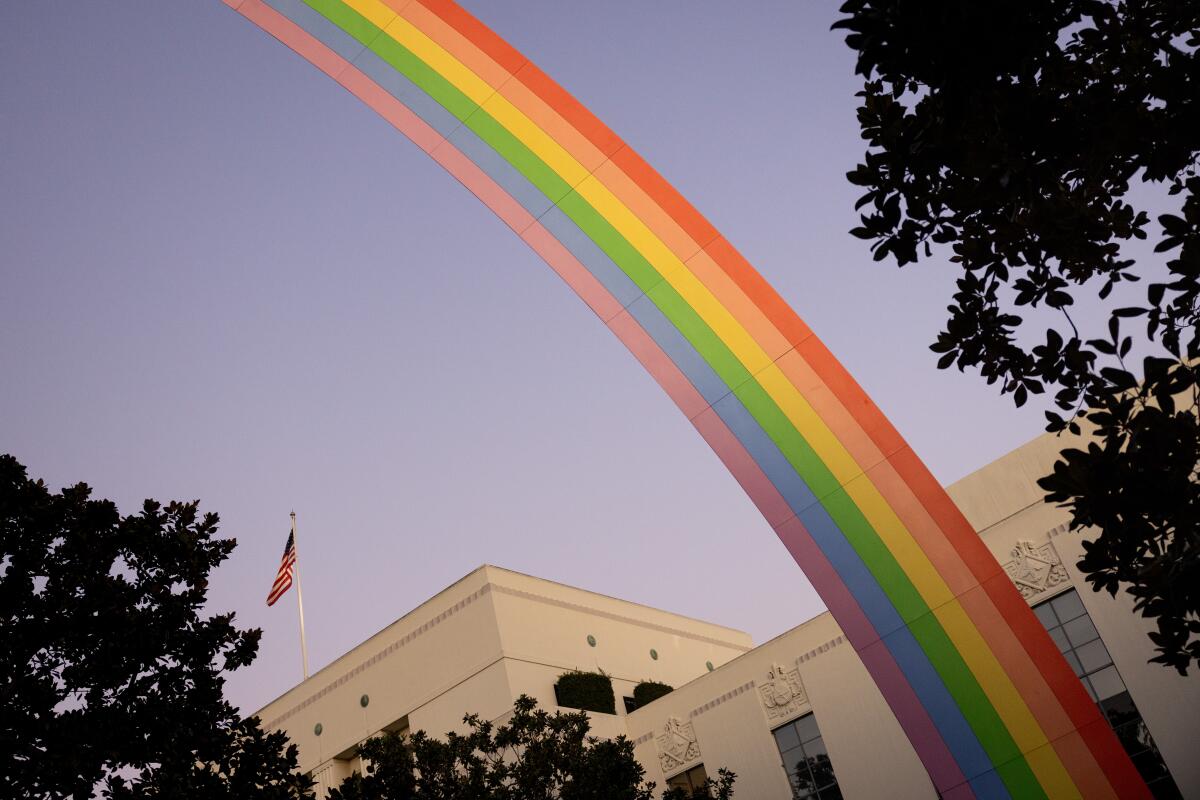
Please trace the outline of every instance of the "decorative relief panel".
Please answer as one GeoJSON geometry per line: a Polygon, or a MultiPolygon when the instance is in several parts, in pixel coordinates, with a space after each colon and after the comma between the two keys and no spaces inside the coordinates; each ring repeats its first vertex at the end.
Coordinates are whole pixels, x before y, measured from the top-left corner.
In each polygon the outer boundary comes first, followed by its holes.
{"type": "Polygon", "coordinates": [[[799,711],[801,707],[807,704],[808,700],[800,678],[798,668],[785,669],[781,664],[773,664],[767,675],[767,679],[758,685],[759,695],[768,718],[773,721],[789,716],[799,711]]]}
{"type": "Polygon", "coordinates": [[[662,732],[656,736],[659,753],[660,765],[665,775],[671,775],[687,764],[700,758],[700,751],[692,723],[683,721],[673,716],[668,718],[662,732]]]}
{"type": "Polygon", "coordinates": [[[1020,540],[1011,552],[1012,560],[1004,564],[1004,568],[1022,595],[1027,598],[1031,598],[1061,584],[1068,582],[1069,578],[1051,542],[1047,542],[1039,546],[1028,540],[1020,540]]]}

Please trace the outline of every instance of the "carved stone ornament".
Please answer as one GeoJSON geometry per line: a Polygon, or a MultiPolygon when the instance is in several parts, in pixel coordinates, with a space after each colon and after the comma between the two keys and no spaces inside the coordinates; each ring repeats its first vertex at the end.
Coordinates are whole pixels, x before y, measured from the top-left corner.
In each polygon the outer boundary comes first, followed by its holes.
{"type": "Polygon", "coordinates": [[[1020,540],[1011,552],[1012,560],[1004,565],[1006,571],[1022,595],[1027,598],[1031,598],[1068,581],[1068,576],[1051,542],[1036,546],[1030,540],[1020,540]]]}
{"type": "Polygon", "coordinates": [[[661,733],[656,736],[661,768],[665,774],[670,775],[686,764],[700,758],[700,752],[692,722],[685,723],[676,717],[669,717],[661,733]]]}
{"type": "Polygon", "coordinates": [[[792,715],[808,702],[806,694],[801,682],[798,669],[794,667],[788,670],[779,664],[773,664],[769,670],[767,680],[759,684],[758,689],[765,712],[771,721],[792,715]]]}

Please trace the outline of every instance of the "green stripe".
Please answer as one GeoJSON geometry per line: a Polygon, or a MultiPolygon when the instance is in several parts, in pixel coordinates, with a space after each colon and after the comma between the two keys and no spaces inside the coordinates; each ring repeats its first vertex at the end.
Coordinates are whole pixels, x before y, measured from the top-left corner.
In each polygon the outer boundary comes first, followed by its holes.
{"type": "Polygon", "coordinates": [[[547,165],[506,128],[485,111],[481,109],[466,119],[465,124],[523,175],[549,199],[553,202],[561,199],[571,191],[571,186],[556,172],[547,165]]]}
{"type": "Polygon", "coordinates": [[[365,46],[369,45],[382,31],[373,23],[339,0],[304,0],[308,5],[316,10],[365,46]]]}
{"type": "MultiPolygon", "coordinates": [[[[461,92],[447,79],[390,36],[379,36],[368,43],[368,48],[399,72],[403,74],[461,121],[466,121],[480,106],[461,92]]],[[[311,5],[330,2],[333,0],[304,0],[311,5]]]]}
{"type": "Polygon", "coordinates": [[[580,227],[627,275],[642,291],[647,293],[656,286],[664,282],[663,278],[635,247],[620,235],[604,217],[574,191],[559,200],[558,207],[580,227]]]}
{"type": "Polygon", "coordinates": [[[910,627],[994,764],[1004,765],[1001,777],[1017,797],[1045,797],[1007,729],[953,644],[889,549],[795,426],[718,336],[630,242],[521,141],[433,69],[370,22],[338,0],[304,0],[310,5],[381,57],[468,126],[572,219],[644,292],[689,341],[744,404],[818,498],[910,627]]]}
{"type": "Polygon", "coordinates": [[[1007,769],[997,771],[1015,798],[1045,798],[1046,795],[997,711],[934,615],[930,613],[911,622],[909,628],[956,701],[994,765],[1006,765],[1007,769]]]}

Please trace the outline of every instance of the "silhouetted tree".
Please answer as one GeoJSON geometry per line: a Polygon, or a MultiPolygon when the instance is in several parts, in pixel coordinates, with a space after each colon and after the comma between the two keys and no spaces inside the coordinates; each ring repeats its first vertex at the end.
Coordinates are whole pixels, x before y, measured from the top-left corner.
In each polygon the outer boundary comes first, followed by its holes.
{"type": "Polygon", "coordinates": [[[845,29],[864,81],[858,117],[869,150],[848,179],[866,190],[856,207],[865,209],[854,235],[872,242],[876,261],[892,256],[900,267],[931,254],[932,245],[948,246],[961,270],[946,326],[932,346],[940,368],[972,369],[1021,406],[1035,393],[1055,392],[1047,430],[1090,434],[1087,445],[1065,450],[1051,474],[1040,480],[1049,500],[1071,508],[1073,528],[1096,528],[1079,567],[1096,590],[1128,590],[1142,614],[1157,621],[1155,660],[1184,672],[1200,655],[1200,422],[1197,418],[1200,370],[1200,3],[1169,0],[1018,0],[1002,3],[949,0],[847,0],[835,28],[845,29]],[[1150,218],[1130,189],[1143,181],[1167,185],[1180,208],[1158,218],[1162,233],[1155,252],[1169,253],[1164,279],[1148,284],[1144,305],[1116,308],[1109,295],[1117,284],[1136,280],[1148,267],[1129,258],[1123,243],[1146,238],[1150,218]],[[1071,308],[1086,298],[1109,312],[1106,331],[1080,332],[1071,308]],[[1137,337],[1148,355],[1139,366],[1126,363],[1137,337]],[[1132,335],[1122,327],[1133,321],[1144,327],[1132,335]]]}
{"type": "MultiPolygon", "coordinates": [[[[387,733],[364,742],[357,751],[366,763],[365,774],[357,772],[330,793],[330,800],[651,800],[655,784],[643,782],[644,770],[634,757],[632,744],[624,737],[608,740],[589,736],[590,726],[586,713],[549,713],[538,708],[533,698],[523,695],[516,701],[511,719],[497,726],[474,715],[465,716],[466,734],[450,733],[442,740],[418,731],[410,736],[387,733]]],[[[692,797],[730,800],[735,775],[722,769],[720,777],[692,797]]],[[[687,800],[688,794],[678,788],[663,795],[666,800],[687,800]]]]}
{"type": "Polygon", "coordinates": [[[15,798],[208,798],[227,800],[275,800],[311,798],[309,778],[296,774],[297,752],[281,733],[263,733],[256,718],[243,721],[223,696],[224,672],[250,664],[256,654],[261,631],[237,629],[233,614],[202,616],[210,572],[234,549],[235,540],[214,538],[219,520],[214,513],[198,517],[198,504],[145,502],[141,514],[123,517],[112,502],[91,499],[91,489],[82,483],[53,494],[10,455],[2,455],[0,471],[0,796],[15,798]]]}

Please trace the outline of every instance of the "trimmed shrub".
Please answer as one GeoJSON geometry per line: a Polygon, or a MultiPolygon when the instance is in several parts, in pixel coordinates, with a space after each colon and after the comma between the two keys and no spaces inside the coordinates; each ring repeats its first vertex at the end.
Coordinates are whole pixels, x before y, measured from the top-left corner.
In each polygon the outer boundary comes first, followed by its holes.
{"type": "Polygon", "coordinates": [[[574,671],[561,674],[555,685],[556,704],[563,707],[609,714],[616,714],[615,697],[610,677],[602,673],[574,671]]]}
{"type": "Polygon", "coordinates": [[[653,681],[643,681],[635,686],[633,693],[633,698],[637,707],[640,708],[653,701],[673,691],[673,687],[664,683],[653,681]]]}

